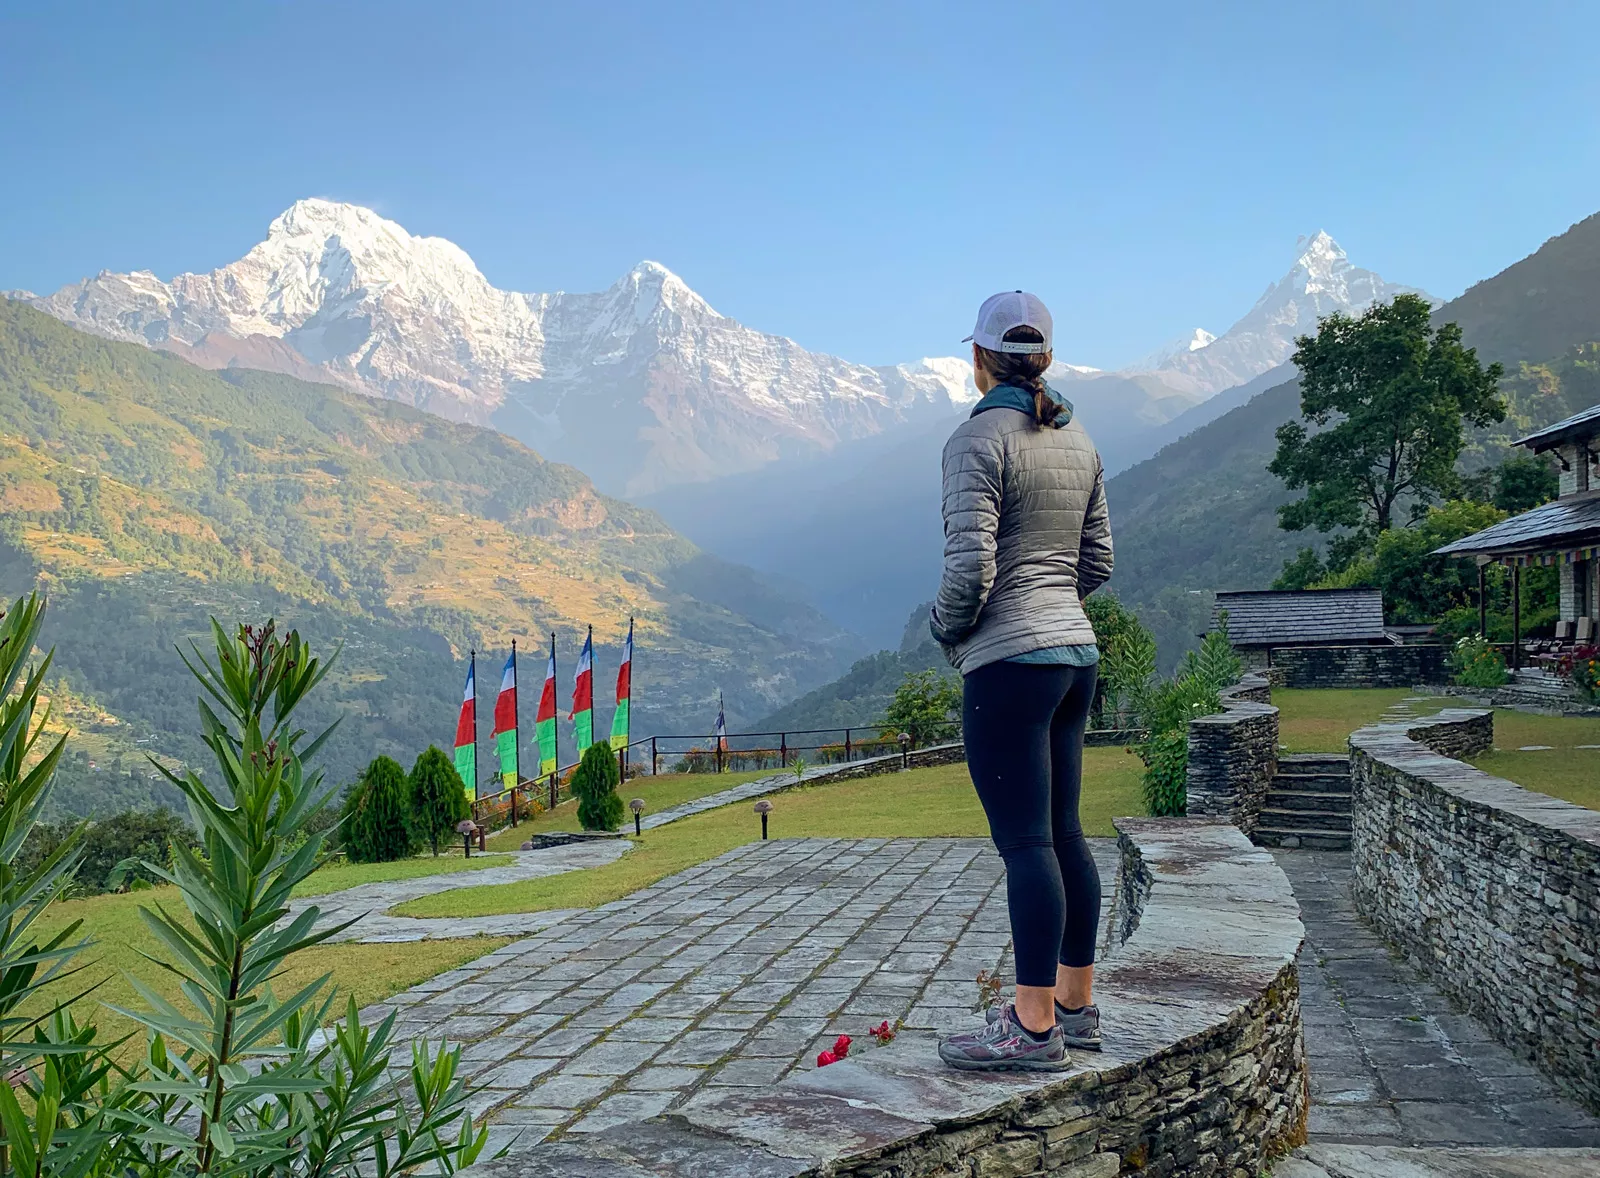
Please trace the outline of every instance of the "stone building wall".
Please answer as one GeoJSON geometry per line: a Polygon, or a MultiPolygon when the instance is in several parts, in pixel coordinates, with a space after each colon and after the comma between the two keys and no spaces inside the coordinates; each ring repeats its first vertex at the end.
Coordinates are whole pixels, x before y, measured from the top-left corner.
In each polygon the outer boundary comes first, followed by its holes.
{"type": "Polygon", "coordinates": [[[1373,646],[1274,648],[1271,652],[1272,666],[1282,676],[1281,685],[1290,688],[1405,688],[1421,685],[1442,685],[1450,682],[1449,649],[1442,645],[1373,646]]]}
{"type": "Polygon", "coordinates": [[[1118,1012],[1102,1054],[1074,1053],[1072,1069],[1057,1073],[970,1074],[953,1070],[938,1060],[932,1039],[905,1033],[887,1047],[864,1049],[831,1066],[793,1073],[776,1084],[704,1094],[661,1117],[569,1137],[466,1170],[462,1178],[543,1178],[555,1174],[690,1178],[966,1178],[1256,1175],[1304,1139],[1308,1096],[1296,961],[1303,938],[1298,906],[1282,870],[1232,826],[1178,819],[1119,819],[1124,871],[1144,881],[1125,901],[1138,910],[1118,922],[1135,930],[1097,969],[1096,986],[1107,1009],[1118,1012]]]}
{"type": "Polygon", "coordinates": [[[1364,728],[1352,735],[1353,861],[1357,905],[1378,929],[1506,1044],[1538,1065],[1591,1109],[1600,1110],[1600,813],[1538,794],[1454,760],[1490,746],[1493,713],[1456,709],[1426,719],[1364,728]]]}
{"type": "Polygon", "coordinates": [[[1190,817],[1224,818],[1248,834],[1254,831],[1276,768],[1279,733],[1279,710],[1270,704],[1270,688],[1265,677],[1247,674],[1240,684],[1223,692],[1223,712],[1188,722],[1187,812],[1190,817]]]}

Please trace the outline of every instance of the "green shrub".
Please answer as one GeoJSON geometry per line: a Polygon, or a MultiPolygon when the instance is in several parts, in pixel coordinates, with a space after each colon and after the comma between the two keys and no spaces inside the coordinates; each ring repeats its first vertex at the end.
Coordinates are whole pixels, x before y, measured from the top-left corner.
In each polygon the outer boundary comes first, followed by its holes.
{"type": "Polygon", "coordinates": [[[436,746],[431,745],[417,759],[409,777],[409,805],[413,831],[419,839],[428,842],[434,855],[438,856],[441,839],[447,843],[455,836],[457,824],[470,816],[470,808],[461,779],[452,760],[436,746]]]}
{"type": "Polygon", "coordinates": [[[1142,787],[1149,813],[1158,816],[1180,816],[1186,813],[1187,728],[1189,720],[1221,711],[1220,690],[1238,681],[1243,666],[1228,637],[1225,612],[1218,627],[1206,635],[1199,650],[1189,652],[1172,680],[1158,680],[1154,673],[1154,643],[1136,643],[1123,672],[1121,689],[1137,721],[1150,731],[1147,740],[1136,749],[1146,767],[1142,787]]]}
{"type": "MultiPolygon", "coordinates": [[[[144,864],[145,860],[165,866],[171,862],[171,847],[175,842],[191,849],[197,844],[192,830],[178,814],[164,808],[151,811],[131,810],[89,822],[83,830],[81,839],[82,859],[75,882],[80,893],[95,894],[129,885],[135,880],[156,883],[160,878],[144,864]]],[[[72,836],[81,824],[70,819],[51,823],[41,823],[34,827],[17,861],[20,870],[32,870],[72,836]]]]}
{"type": "Polygon", "coordinates": [[[953,739],[957,730],[955,716],[959,714],[962,703],[961,686],[954,676],[933,670],[907,673],[897,688],[886,714],[886,724],[881,736],[887,740],[896,740],[900,732],[910,735],[913,747],[921,747],[953,739]]]}
{"type": "Polygon", "coordinates": [[[1152,816],[1183,816],[1186,812],[1187,731],[1183,730],[1171,730],[1151,736],[1139,753],[1146,766],[1142,787],[1147,810],[1152,816]]]}
{"type": "Polygon", "coordinates": [[[350,859],[357,862],[388,862],[407,857],[415,851],[419,842],[412,827],[407,798],[407,780],[403,768],[391,758],[380,755],[371,762],[354,788],[347,803],[347,816],[344,833],[344,846],[350,859]]]}
{"type": "Polygon", "coordinates": [[[579,799],[578,818],[583,829],[594,831],[616,831],[621,825],[624,813],[624,804],[616,788],[620,781],[620,773],[615,756],[608,743],[602,742],[590,746],[584,753],[570,783],[572,792],[579,799]]]}
{"type": "Polygon", "coordinates": [[[1509,679],[1504,659],[1497,650],[1481,637],[1474,635],[1469,635],[1460,639],[1453,648],[1451,659],[1455,674],[1455,681],[1458,685],[1480,688],[1494,688],[1504,685],[1509,679]]]}

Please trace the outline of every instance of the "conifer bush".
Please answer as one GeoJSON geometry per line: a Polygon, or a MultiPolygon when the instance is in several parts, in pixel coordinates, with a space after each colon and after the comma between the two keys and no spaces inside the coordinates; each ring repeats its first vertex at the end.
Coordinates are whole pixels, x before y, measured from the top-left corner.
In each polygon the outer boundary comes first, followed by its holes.
{"type": "Polygon", "coordinates": [[[578,816],[581,828],[592,831],[617,831],[622,823],[625,809],[623,801],[617,791],[620,775],[616,759],[608,743],[602,742],[590,746],[584,753],[571,781],[571,792],[579,799],[578,816]]]}
{"type": "Polygon", "coordinates": [[[416,850],[418,840],[412,826],[406,774],[400,765],[390,757],[380,755],[369,764],[355,788],[349,801],[344,833],[344,845],[350,860],[358,862],[388,862],[407,857],[416,850]]]}
{"type": "Polygon", "coordinates": [[[431,745],[417,758],[409,778],[409,803],[413,829],[417,837],[429,843],[434,856],[438,856],[441,839],[447,844],[453,839],[457,824],[470,816],[470,808],[461,779],[451,759],[435,745],[431,745]]]}

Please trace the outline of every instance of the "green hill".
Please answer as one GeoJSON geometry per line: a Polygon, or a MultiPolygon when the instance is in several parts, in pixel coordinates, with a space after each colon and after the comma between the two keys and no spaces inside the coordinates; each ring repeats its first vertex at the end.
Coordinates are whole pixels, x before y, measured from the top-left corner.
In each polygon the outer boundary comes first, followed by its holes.
{"type": "MultiPolygon", "coordinates": [[[[524,728],[530,730],[548,632],[559,634],[563,702],[584,625],[596,626],[598,731],[609,714],[609,681],[630,614],[638,618],[634,730],[708,728],[719,686],[727,695],[730,724],[754,717],[837,674],[857,651],[854,639],[745,571],[702,553],[651,512],[599,494],[580,471],[548,461],[503,435],[321,385],[245,370],[206,371],[161,353],[88,336],[15,302],[0,300],[0,587],[10,597],[37,583],[50,592],[48,634],[66,690],[94,701],[145,749],[184,759],[194,757],[195,694],[172,645],[203,632],[211,613],[228,622],[272,616],[344,651],[323,706],[346,719],[328,754],[332,773],[344,779],[378,751],[408,760],[430,742],[451,739],[468,650],[479,650],[480,766],[490,765],[488,732],[501,661],[513,636],[521,640],[524,728]]],[[[65,794],[93,796],[92,779],[65,794]]]]}
{"type": "MultiPolygon", "coordinates": [[[[1265,391],[1107,482],[1116,553],[1115,590],[1155,632],[1165,665],[1170,666],[1207,625],[1214,591],[1266,587],[1297,549],[1318,542],[1317,533],[1288,533],[1277,529],[1275,508],[1293,496],[1264,467],[1275,451],[1275,429],[1299,414],[1298,382],[1291,381],[1265,391]]],[[[1435,311],[1435,322],[1460,322],[1465,340],[1485,362],[1501,361],[1509,373],[1502,386],[1511,410],[1507,422],[1474,436],[1461,464],[1466,471],[1499,460],[1513,438],[1600,401],[1592,341],[1600,338],[1600,214],[1546,243],[1540,250],[1435,311]]]]}
{"type": "Polygon", "coordinates": [[[950,665],[932,638],[927,623],[931,601],[913,609],[898,649],[881,651],[856,661],[842,677],[808,692],[758,722],[758,731],[775,731],[840,728],[883,719],[895,692],[907,673],[933,669],[951,673],[950,665]]]}

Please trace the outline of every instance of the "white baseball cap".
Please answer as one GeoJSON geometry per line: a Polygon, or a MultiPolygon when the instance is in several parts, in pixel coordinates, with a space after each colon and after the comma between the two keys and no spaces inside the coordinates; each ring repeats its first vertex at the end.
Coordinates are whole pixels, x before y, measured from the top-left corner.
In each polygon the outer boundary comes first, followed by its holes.
{"type": "Polygon", "coordinates": [[[984,301],[979,310],[974,333],[961,342],[975,342],[981,347],[991,351],[1022,354],[1042,354],[1052,351],[1052,317],[1042,301],[1036,295],[1018,290],[995,294],[984,301]],[[1043,343],[1004,341],[1003,337],[1008,331],[1021,326],[1031,327],[1043,336],[1043,343]]]}

